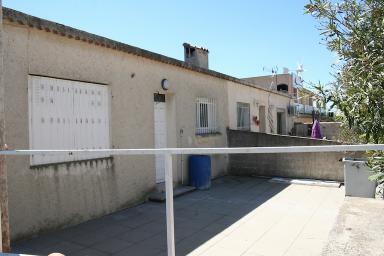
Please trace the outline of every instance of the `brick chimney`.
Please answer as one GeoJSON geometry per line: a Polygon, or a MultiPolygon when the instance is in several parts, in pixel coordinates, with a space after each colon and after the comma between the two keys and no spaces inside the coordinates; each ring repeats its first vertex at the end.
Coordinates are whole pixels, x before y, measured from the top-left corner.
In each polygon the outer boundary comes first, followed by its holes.
{"type": "Polygon", "coordinates": [[[209,52],[208,49],[203,48],[194,46],[187,43],[183,43],[184,49],[184,61],[192,65],[206,69],[208,69],[208,56],[209,52]]]}

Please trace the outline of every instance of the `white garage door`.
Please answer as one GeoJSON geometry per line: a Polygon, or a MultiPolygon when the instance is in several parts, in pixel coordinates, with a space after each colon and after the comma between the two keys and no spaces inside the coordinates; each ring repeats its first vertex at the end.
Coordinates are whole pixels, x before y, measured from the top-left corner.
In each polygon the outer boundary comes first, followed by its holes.
{"type": "MultiPolygon", "coordinates": [[[[109,111],[109,96],[108,87],[104,85],[59,79],[36,76],[29,76],[29,102],[30,132],[30,149],[97,149],[110,148],[109,111]]],[[[107,155],[103,153],[96,154],[68,155],[55,155],[31,156],[31,165],[72,161],[85,159],[107,157],[107,155]]]]}

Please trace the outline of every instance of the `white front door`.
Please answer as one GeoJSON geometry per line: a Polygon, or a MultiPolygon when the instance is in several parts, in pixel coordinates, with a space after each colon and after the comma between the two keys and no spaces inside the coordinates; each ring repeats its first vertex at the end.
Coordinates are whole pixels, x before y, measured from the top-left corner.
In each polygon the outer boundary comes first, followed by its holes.
{"type": "MultiPolygon", "coordinates": [[[[158,102],[154,101],[154,126],[155,148],[167,148],[167,134],[166,119],[167,121],[166,112],[166,102],[158,102]]],[[[160,183],[165,181],[165,166],[164,157],[161,155],[156,155],[155,161],[156,173],[156,183],[160,183]]]]}

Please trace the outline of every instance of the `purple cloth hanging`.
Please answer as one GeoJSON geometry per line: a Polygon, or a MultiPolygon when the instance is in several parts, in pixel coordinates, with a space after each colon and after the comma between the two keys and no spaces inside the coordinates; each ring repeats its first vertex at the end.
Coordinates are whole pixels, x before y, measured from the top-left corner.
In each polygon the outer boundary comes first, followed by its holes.
{"type": "Polygon", "coordinates": [[[323,139],[322,138],[322,137],[320,129],[320,125],[318,120],[315,120],[312,127],[311,138],[323,139]]]}

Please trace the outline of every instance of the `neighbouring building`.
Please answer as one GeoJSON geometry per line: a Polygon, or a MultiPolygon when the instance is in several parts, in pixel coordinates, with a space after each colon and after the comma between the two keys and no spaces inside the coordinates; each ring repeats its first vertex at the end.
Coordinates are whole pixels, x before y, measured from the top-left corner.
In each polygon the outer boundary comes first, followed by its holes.
{"type": "Polygon", "coordinates": [[[256,90],[252,87],[243,86],[239,83],[230,83],[228,87],[228,99],[229,127],[232,129],[244,130],[256,132],[284,134],[285,135],[289,134],[293,126],[293,117],[288,113],[289,109],[289,105],[291,98],[280,93],[265,89],[256,90]]]}
{"type": "MultiPolygon", "coordinates": [[[[291,96],[291,100],[289,103],[289,114],[294,117],[292,119],[294,123],[305,124],[312,124],[314,117],[322,121],[331,121],[334,115],[333,112],[329,111],[323,106],[319,97],[312,91],[304,87],[303,81],[299,75],[288,70],[289,69],[284,68],[284,73],[265,76],[252,77],[248,78],[243,78],[243,80],[273,90],[285,93],[291,96]]],[[[295,130],[293,130],[291,134],[295,134],[295,130]]]]}
{"type": "Polygon", "coordinates": [[[313,123],[314,117],[320,121],[332,121],[334,116],[333,111],[328,111],[321,101],[320,97],[310,90],[303,87],[298,90],[297,100],[296,98],[295,103],[295,110],[296,114],[295,123],[313,123]]]}
{"type": "MultiPolygon", "coordinates": [[[[5,140],[10,149],[87,149],[110,148],[197,147],[227,147],[226,128],[260,132],[288,134],[293,126],[293,118],[288,111],[293,98],[282,90],[274,90],[208,69],[208,50],[184,43],[185,62],[178,60],[6,8],[3,8],[4,83],[5,95],[5,140]]],[[[10,225],[13,239],[20,239],[40,232],[71,225],[121,209],[143,201],[156,184],[164,181],[164,162],[161,157],[141,156],[112,156],[107,154],[89,155],[75,155],[13,156],[6,159],[8,175],[10,225]]],[[[188,182],[187,156],[178,156],[173,159],[174,183],[188,182]]],[[[227,173],[228,156],[216,155],[212,157],[213,178],[227,173]]]]}
{"type": "Polygon", "coordinates": [[[294,73],[290,73],[286,68],[283,74],[277,74],[264,76],[260,76],[247,78],[243,78],[242,80],[250,82],[256,84],[265,88],[282,92],[291,95],[296,98],[298,94],[298,89],[302,88],[302,82],[301,77],[294,73]]]}

